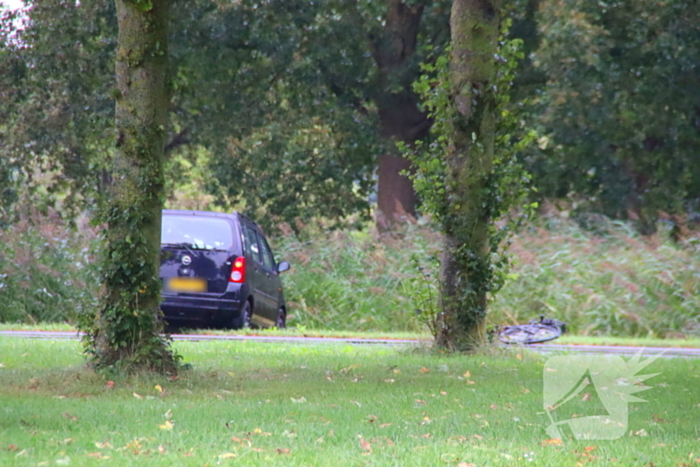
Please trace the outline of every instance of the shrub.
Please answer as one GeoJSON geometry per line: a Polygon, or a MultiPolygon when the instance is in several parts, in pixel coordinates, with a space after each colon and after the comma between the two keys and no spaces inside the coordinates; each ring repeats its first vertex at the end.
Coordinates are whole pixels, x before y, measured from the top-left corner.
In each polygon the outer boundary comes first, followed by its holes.
{"type": "Polygon", "coordinates": [[[95,240],[95,233],[83,224],[78,228],[71,228],[55,216],[41,216],[34,214],[24,217],[18,222],[0,231],[0,321],[26,323],[49,322],[74,322],[76,314],[95,304],[98,288],[93,273],[94,261],[90,252],[95,240]]]}

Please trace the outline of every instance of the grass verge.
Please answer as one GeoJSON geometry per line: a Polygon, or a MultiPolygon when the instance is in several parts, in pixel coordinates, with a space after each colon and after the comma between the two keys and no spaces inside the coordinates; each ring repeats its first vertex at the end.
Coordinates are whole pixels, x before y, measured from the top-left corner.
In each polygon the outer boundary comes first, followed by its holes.
{"type": "MultiPolygon", "coordinates": [[[[178,334],[198,334],[223,336],[232,334],[239,335],[309,337],[409,340],[432,341],[432,337],[428,333],[410,332],[352,331],[294,328],[290,328],[282,330],[272,329],[248,329],[235,331],[215,329],[195,329],[183,328],[172,331],[178,334]]],[[[700,348],[700,339],[694,338],[683,339],[643,337],[587,336],[566,334],[550,343],[552,344],[575,345],[600,345],[650,347],[700,348]]],[[[48,331],[77,332],[73,326],[63,323],[41,323],[34,325],[15,323],[0,323],[0,331],[48,331]]]]}
{"type": "MultiPolygon", "coordinates": [[[[595,461],[602,465],[675,465],[696,463],[700,406],[700,360],[662,359],[648,367],[647,373],[660,373],[647,382],[653,389],[643,393],[649,404],[630,404],[629,429],[620,440],[579,441],[565,437],[561,442],[549,440],[544,430],[549,421],[542,407],[542,383],[545,358],[534,354],[495,350],[472,356],[428,354],[424,351],[378,347],[273,345],[238,342],[177,342],[176,346],[193,368],[174,380],[163,377],[103,378],[84,369],[78,342],[0,338],[0,466],[78,465],[83,466],[235,465],[260,466],[530,466],[575,465],[595,461]]],[[[576,407],[579,416],[595,414],[599,401],[584,394],[576,407]]]]}

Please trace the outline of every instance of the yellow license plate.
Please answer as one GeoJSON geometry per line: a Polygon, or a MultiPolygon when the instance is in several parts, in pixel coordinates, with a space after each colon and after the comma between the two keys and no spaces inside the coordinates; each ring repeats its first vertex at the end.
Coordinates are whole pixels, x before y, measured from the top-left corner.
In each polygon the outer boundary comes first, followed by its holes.
{"type": "Polygon", "coordinates": [[[173,292],[183,292],[188,293],[207,292],[207,282],[205,278],[189,277],[173,277],[168,279],[167,284],[167,290],[173,292]]]}

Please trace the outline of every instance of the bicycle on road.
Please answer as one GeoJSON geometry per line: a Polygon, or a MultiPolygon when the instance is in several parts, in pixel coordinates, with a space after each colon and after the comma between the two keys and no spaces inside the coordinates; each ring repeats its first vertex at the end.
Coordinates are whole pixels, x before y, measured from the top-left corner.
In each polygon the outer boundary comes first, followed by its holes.
{"type": "Polygon", "coordinates": [[[566,332],[567,323],[554,319],[545,318],[544,315],[540,315],[539,321],[532,320],[530,324],[498,327],[497,334],[500,341],[507,344],[532,344],[546,342],[556,339],[566,332]]]}

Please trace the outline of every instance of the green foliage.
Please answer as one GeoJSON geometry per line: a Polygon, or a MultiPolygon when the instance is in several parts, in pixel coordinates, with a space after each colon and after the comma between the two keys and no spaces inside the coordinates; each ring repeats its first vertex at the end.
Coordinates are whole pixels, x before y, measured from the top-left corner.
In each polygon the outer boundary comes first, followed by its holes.
{"type": "MultiPolygon", "coordinates": [[[[488,322],[492,324],[526,323],[542,314],[568,322],[572,334],[595,335],[672,337],[700,336],[700,256],[697,235],[681,247],[670,240],[666,229],[658,236],[647,239],[638,236],[629,225],[600,219],[598,233],[592,233],[579,227],[571,220],[552,218],[544,225],[529,223],[510,239],[511,268],[504,276],[504,285],[497,295],[492,295],[488,322]]],[[[293,269],[285,275],[285,291],[290,304],[290,327],[301,326],[311,329],[398,331],[418,331],[426,328],[424,318],[430,318],[438,285],[434,259],[441,247],[439,236],[427,227],[407,229],[404,237],[378,242],[374,235],[316,235],[306,244],[280,239],[279,257],[292,261],[293,269]],[[417,270],[413,257],[432,275],[427,279],[417,270]],[[425,315],[415,315],[416,307],[424,310],[425,315]]]]}
{"type": "Polygon", "coordinates": [[[288,325],[314,329],[409,331],[417,331],[422,329],[421,317],[417,315],[414,304],[405,298],[404,293],[410,287],[410,280],[414,275],[412,255],[428,264],[430,256],[435,256],[437,245],[434,238],[430,236],[424,238],[416,228],[409,228],[402,237],[393,238],[379,237],[376,231],[323,233],[312,236],[308,242],[301,242],[293,237],[284,237],[277,240],[277,257],[292,262],[292,270],[283,277],[285,292],[289,310],[288,325]]]}
{"type": "Polygon", "coordinates": [[[613,222],[601,217],[597,219],[597,234],[582,229],[569,220],[553,217],[530,226],[515,238],[511,247],[515,260],[512,275],[494,303],[492,323],[508,323],[523,322],[542,314],[568,322],[572,333],[586,335],[667,337],[700,335],[700,299],[700,265],[697,260],[700,244],[697,234],[682,245],[675,244],[669,237],[669,229],[664,227],[659,236],[644,239],[628,224],[613,222]]]}
{"type": "MultiPolygon", "coordinates": [[[[519,117],[518,109],[521,104],[511,105],[509,93],[519,60],[523,58],[521,50],[522,40],[501,39],[497,56],[497,76],[493,86],[497,91],[494,95],[494,104],[501,110],[497,127],[494,165],[491,173],[484,175],[489,179],[486,183],[489,217],[497,220],[508,213],[513,206],[519,206],[524,200],[525,191],[531,186],[529,176],[515,156],[533,143],[537,136],[535,131],[523,127],[519,117]]],[[[433,137],[417,143],[415,149],[403,147],[418,169],[411,177],[424,205],[424,210],[434,216],[439,226],[450,216],[450,202],[446,198],[446,185],[447,172],[445,155],[452,144],[449,134],[455,134],[456,111],[451,100],[448,77],[449,69],[449,59],[447,54],[438,58],[435,64],[423,64],[424,73],[415,84],[415,90],[423,97],[425,106],[434,122],[431,132],[433,137]]],[[[495,251],[522,218],[517,218],[516,223],[503,227],[494,226],[491,246],[495,251]]],[[[506,34],[510,23],[506,22],[501,33],[506,34]]]]}
{"type": "Polygon", "coordinates": [[[441,311],[439,305],[440,291],[438,278],[440,271],[440,260],[435,256],[425,259],[415,254],[411,254],[411,261],[418,275],[410,278],[405,288],[404,295],[410,298],[416,307],[416,311],[420,321],[427,327],[434,339],[439,333],[439,320],[441,311]]]}
{"type": "Polygon", "coordinates": [[[11,182],[3,186],[4,201],[0,219],[10,222],[19,217],[10,202],[18,199],[20,194],[30,198],[33,205],[45,213],[52,207],[54,213],[67,219],[73,219],[82,211],[92,205],[103,183],[105,162],[110,152],[114,107],[108,95],[113,86],[113,52],[116,36],[113,2],[68,3],[58,0],[35,1],[23,14],[28,16],[22,20],[3,10],[0,20],[0,90],[3,102],[0,121],[0,178],[11,182]]]}
{"type": "Polygon", "coordinates": [[[81,224],[81,230],[73,230],[55,216],[46,219],[36,213],[0,230],[0,318],[2,322],[28,323],[47,322],[63,322],[76,323],[80,315],[92,312],[97,302],[98,288],[95,278],[96,266],[92,250],[97,247],[96,236],[91,229],[81,224]]]}
{"type": "MultiPolygon", "coordinates": [[[[511,240],[512,267],[506,276],[504,286],[491,302],[488,320],[491,324],[525,323],[543,313],[570,323],[571,332],[578,335],[680,337],[700,336],[700,242],[695,235],[680,247],[668,238],[668,229],[662,228],[659,235],[649,238],[640,237],[628,224],[598,219],[596,233],[581,228],[571,220],[555,217],[545,221],[526,224],[511,240]]],[[[289,327],[298,329],[348,331],[424,331],[438,291],[435,258],[441,248],[439,235],[426,226],[409,228],[398,237],[380,241],[375,231],[347,233],[311,233],[306,243],[291,236],[276,238],[278,259],[291,261],[293,268],[282,277],[290,310],[289,327]],[[431,275],[426,279],[418,272],[413,257],[431,275]],[[416,307],[425,311],[416,315],[416,307]]],[[[31,224],[1,231],[3,265],[0,280],[1,320],[7,322],[32,323],[36,321],[76,322],[75,310],[82,316],[94,311],[99,288],[94,271],[96,263],[88,251],[95,238],[88,227],[75,231],[58,222],[39,217],[31,224]]]]}
{"type": "Polygon", "coordinates": [[[545,136],[539,142],[539,150],[525,158],[543,197],[575,199],[578,212],[595,211],[614,218],[635,220],[642,232],[650,233],[655,226],[659,211],[675,214],[697,211],[700,197],[700,125],[699,102],[696,96],[698,79],[700,5],[696,1],[676,0],[663,2],[627,0],[608,2],[569,1],[563,2],[545,0],[542,4],[538,18],[542,44],[534,54],[534,63],[547,77],[547,85],[536,95],[534,112],[545,136]]]}
{"type": "MultiPolygon", "coordinates": [[[[449,2],[409,2],[405,4],[328,2],[293,0],[218,2],[210,0],[176,0],[170,3],[173,13],[169,43],[170,57],[171,123],[167,145],[169,153],[209,151],[207,183],[202,185],[220,208],[244,207],[255,217],[260,213],[291,223],[325,215],[337,221],[358,213],[367,215],[377,155],[387,150],[379,130],[379,102],[390,108],[396,99],[415,98],[410,87],[418,72],[418,63],[431,57],[410,43],[432,43],[438,51],[446,39],[449,2]],[[411,11],[420,19],[416,30],[397,41],[402,25],[386,25],[389,14],[411,11]],[[408,51],[392,50],[404,42],[408,51]]],[[[21,190],[46,209],[50,206],[68,219],[91,207],[108,182],[113,145],[113,101],[120,95],[114,88],[114,63],[117,32],[113,1],[67,4],[59,0],[36,0],[26,12],[26,27],[19,29],[12,14],[4,11],[0,31],[0,88],[3,98],[0,156],[0,181],[9,181],[3,185],[3,216],[12,221],[11,203],[21,190]]],[[[151,0],[134,0],[129,3],[141,9],[151,9],[151,0]]],[[[182,179],[186,174],[170,171],[169,176],[182,179]]]]}
{"type": "Polygon", "coordinates": [[[323,123],[318,119],[300,120],[293,113],[285,113],[288,117],[287,123],[273,123],[255,130],[243,139],[230,139],[225,151],[212,154],[209,162],[210,174],[205,184],[208,192],[214,194],[217,207],[230,210],[235,206],[257,219],[266,230],[271,231],[284,221],[294,228],[320,217],[327,219],[333,229],[348,224],[348,214],[356,214],[353,219],[369,220],[369,206],[367,195],[375,183],[368,168],[373,162],[369,148],[372,144],[360,132],[346,133],[341,127],[323,123]]]}
{"type": "MultiPolygon", "coordinates": [[[[522,58],[522,41],[502,39],[495,57],[495,74],[486,81],[466,84],[471,94],[473,88],[485,89],[470,96],[472,109],[467,121],[457,109],[455,83],[451,78],[456,72],[447,55],[440,57],[434,65],[428,64],[422,68],[425,73],[415,85],[433,122],[430,140],[417,143],[414,148],[403,148],[413,162],[416,169],[410,176],[418,193],[424,201],[424,207],[446,238],[440,288],[444,319],[459,319],[465,329],[475,329],[486,313],[486,298],[491,297],[502,287],[508,263],[505,247],[509,237],[534,206],[523,206],[529,178],[515,156],[535,139],[535,133],[522,129],[514,106],[510,106],[509,93],[518,59],[522,58]],[[492,114],[496,120],[494,128],[486,130],[484,122],[491,118],[486,113],[492,114]]],[[[511,22],[505,21],[500,34],[504,37],[511,22]]],[[[449,324],[442,324],[445,333],[451,333],[449,324]]],[[[489,51],[479,50],[474,53],[491,55],[489,51]]]]}

